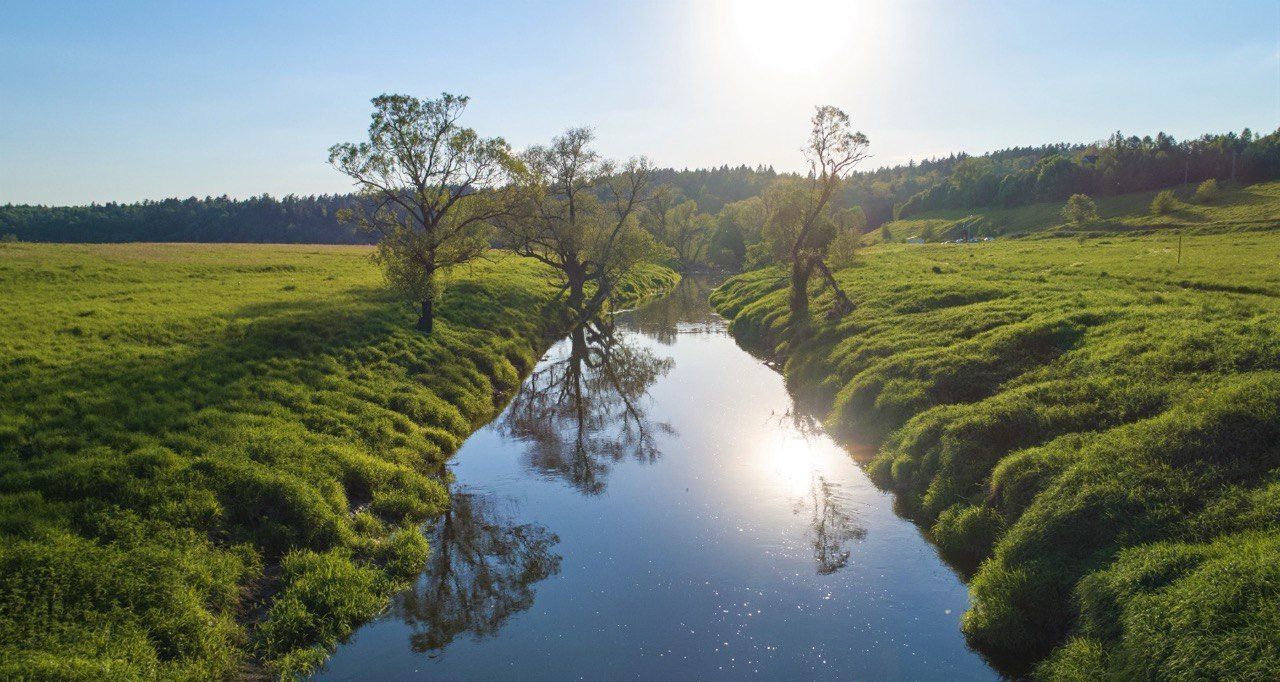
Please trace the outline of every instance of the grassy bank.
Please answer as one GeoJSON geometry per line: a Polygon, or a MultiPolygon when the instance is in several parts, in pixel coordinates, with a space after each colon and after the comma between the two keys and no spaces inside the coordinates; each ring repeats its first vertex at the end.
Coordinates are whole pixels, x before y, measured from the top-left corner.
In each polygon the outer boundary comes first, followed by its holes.
{"type": "MultiPolygon", "coordinates": [[[[323,660],[329,647],[382,608],[390,594],[420,571],[429,549],[417,527],[448,503],[441,464],[473,430],[491,418],[544,348],[558,315],[544,308],[556,290],[544,270],[526,260],[503,257],[452,273],[433,336],[413,332],[413,313],[386,294],[363,247],[138,244],[97,246],[0,244],[0,677],[7,679],[214,679],[250,674],[303,672],[323,660]]],[[[626,289],[635,296],[674,284],[675,274],[648,267],[626,289]]]]}
{"type": "Polygon", "coordinates": [[[962,626],[972,642],[1008,669],[1050,679],[1265,679],[1280,664],[1280,452],[1280,233],[1243,232],[1185,237],[1179,265],[1174,234],[1068,240],[1000,241],[971,245],[879,246],[865,251],[857,264],[836,274],[859,308],[838,323],[825,320],[830,295],[820,295],[812,333],[797,341],[789,337],[785,273],[771,268],[731,279],[711,298],[743,345],[783,360],[790,384],[830,409],[826,423],[846,438],[883,440],[867,471],[878,484],[896,489],[903,510],[926,527],[946,557],[971,573],[972,606],[962,626]]]}
{"type": "MultiPolygon", "coordinates": [[[[1195,200],[1195,186],[1173,189],[1178,201],[1168,213],[1156,214],[1150,208],[1158,191],[1097,198],[1099,221],[1083,227],[1068,224],[1062,213],[1063,202],[1041,203],[1013,208],[993,208],[930,212],[915,218],[889,222],[886,226],[895,241],[904,241],[910,237],[931,234],[938,240],[953,240],[963,236],[963,226],[968,225],[972,234],[994,236],[1020,234],[1069,232],[1110,233],[1157,230],[1183,230],[1189,233],[1210,233],[1274,229],[1280,222],[1280,181],[1242,186],[1224,184],[1221,196],[1209,204],[1195,200]]],[[[883,236],[879,229],[867,235],[871,241],[880,241],[883,236]]]]}

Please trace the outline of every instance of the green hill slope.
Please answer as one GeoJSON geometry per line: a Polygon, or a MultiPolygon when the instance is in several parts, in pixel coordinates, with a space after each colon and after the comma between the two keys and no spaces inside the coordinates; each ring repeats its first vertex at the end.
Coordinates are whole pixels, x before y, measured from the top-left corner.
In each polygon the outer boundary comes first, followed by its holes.
{"type": "MultiPolygon", "coordinates": [[[[909,220],[898,220],[885,224],[895,242],[918,236],[927,236],[926,241],[954,240],[963,236],[963,227],[968,224],[972,236],[990,237],[1069,232],[1113,233],[1149,230],[1184,230],[1188,232],[1208,232],[1271,229],[1280,228],[1280,181],[1243,186],[1225,186],[1221,198],[1211,203],[1197,203],[1194,198],[1194,187],[1173,190],[1180,200],[1174,210],[1164,216],[1151,212],[1152,201],[1158,192],[1145,192],[1112,197],[1097,198],[1099,222],[1082,228],[1068,224],[1062,214],[1063,203],[1042,203],[1013,208],[995,208],[976,210],[934,211],[909,220]]],[[[883,241],[883,234],[878,230],[867,235],[870,242],[883,241]]]]}
{"type": "MultiPolygon", "coordinates": [[[[768,268],[734,277],[712,296],[743,345],[781,360],[790,385],[828,409],[826,421],[839,435],[883,441],[867,471],[876,482],[897,492],[902,510],[924,526],[948,558],[973,575],[965,631],[976,646],[1016,673],[1035,668],[1043,679],[1266,679],[1280,663],[1280,424],[1280,231],[1186,236],[1179,264],[1177,235],[1165,232],[1086,239],[999,240],[978,244],[886,245],[869,248],[836,277],[859,307],[840,321],[825,320],[831,293],[819,295],[812,334],[796,340],[789,333],[786,272],[768,268]]],[[[1238,224],[1275,211],[1273,205],[1255,207],[1237,197],[1238,224]]],[[[1251,188],[1243,197],[1278,191],[1270,185],[1251,188]]]]}

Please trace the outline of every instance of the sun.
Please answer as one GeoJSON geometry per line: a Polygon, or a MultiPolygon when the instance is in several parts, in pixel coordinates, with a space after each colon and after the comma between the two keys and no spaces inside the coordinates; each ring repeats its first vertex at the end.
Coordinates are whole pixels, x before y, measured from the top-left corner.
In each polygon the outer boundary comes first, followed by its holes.
{"type": "Polygon", "coordinates": [[[852,51],[851,39],[854,34],[853,28],[860,12],[868,8],[864,5],[836,0],[788,0],[780,2],[761,0],[741,0],[720,5],[729,56],[738,58],[753,68],[774,72],[793,72],[822,68],[841,55],[852,51]]]}

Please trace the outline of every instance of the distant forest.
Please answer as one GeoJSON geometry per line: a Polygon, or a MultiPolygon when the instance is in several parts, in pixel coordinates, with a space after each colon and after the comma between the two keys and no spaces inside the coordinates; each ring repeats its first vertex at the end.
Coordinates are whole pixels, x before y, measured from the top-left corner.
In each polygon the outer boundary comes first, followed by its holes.
{"type": "MultiPolygon", "coordinates": [[[[1165,133],[1142,137],[1114,133],[1107,141],[1090,144],[1053,144],[1000,150],[976,156],[961,154],[852,174],[842,200],[845,206],[860,206],[866,217],[865,229],[873,229],[897,217],[911,217],[934,210],[1023,205],[1043,201],[1061,201],[1073,194],[1112,195],[1170,187],[1211,178],[1251,182],[1280,178],[1280,131],[1259,137],[1246,128],[1242,133],[1216,134],[1180,141],[1165,133]]],[[[65,242],[120,242],[143,241],[369,244],[373,238],[337,221],[337,211],[359,200],[353,195],[288,195],[279,199],[264,195],[242,199],[211,197],[65,207],[0,205],[0,235],[12,235],[24,241],[65,242]]],[[[656,174],[656,183],[674,186],[704,214],[716,215],[728,204],[754,197],[781,175],[771,167],[729,166],[692,170],[661,169],[656,174]]]]}

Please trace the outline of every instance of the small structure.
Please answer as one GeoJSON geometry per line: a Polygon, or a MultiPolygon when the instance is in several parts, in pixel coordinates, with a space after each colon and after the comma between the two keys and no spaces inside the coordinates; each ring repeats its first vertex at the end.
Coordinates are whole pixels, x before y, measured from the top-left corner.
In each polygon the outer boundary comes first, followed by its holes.
{"type": "Polygon", "coordinates": [[[911,244],[924,244],[925,242],[923,238],[917,235],[918,236],[911,236],[906,239],[906,243],[911,244]]]}

